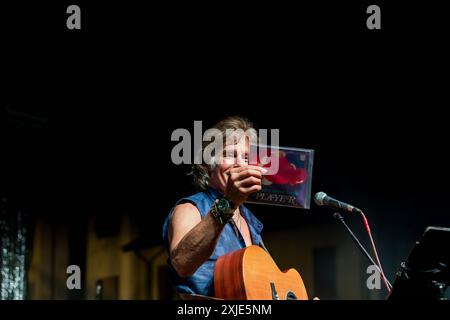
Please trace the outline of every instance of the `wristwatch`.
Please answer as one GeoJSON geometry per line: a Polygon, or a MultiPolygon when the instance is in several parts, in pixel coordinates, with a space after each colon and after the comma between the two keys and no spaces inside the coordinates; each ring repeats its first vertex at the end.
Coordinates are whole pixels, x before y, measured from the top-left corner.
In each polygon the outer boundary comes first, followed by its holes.
{"type": "Polygon", "coordinates": [[[215,219],[221,223],[222,225],[227,223],[233,216],[234,213],[236,209],[228,199],[224,197],[219,198],[221,199],[216,200],[211,209],[211,212],[215,219]]]}

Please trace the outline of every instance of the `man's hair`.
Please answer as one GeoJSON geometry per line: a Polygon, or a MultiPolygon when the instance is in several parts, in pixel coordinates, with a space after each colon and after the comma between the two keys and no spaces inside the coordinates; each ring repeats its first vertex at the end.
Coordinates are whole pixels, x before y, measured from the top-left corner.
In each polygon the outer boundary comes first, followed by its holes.
{"type": "MultiPolygon", "coordinates": [[[[225,144],[226,135],[226,131],[230,129],[235,130],[241,130],[246,133],[250,130],[254,129],[253,125],[250,121],[243,117],[239,116],[231,116],[222,120],[215,124],[212,128],[218,130],[222,133],[225,144]]],[[[200,191],[204,191],[208,188],[210,180],[210,174],[213,166],[202,162],[201,164],[194,164],[191,168],[189,175],[191,175],[193,179],[193,184],[196,189],[200,191]]],[[[205,148],[205,147],[211,142],[203,142],[201,153],[205,148]]]]}

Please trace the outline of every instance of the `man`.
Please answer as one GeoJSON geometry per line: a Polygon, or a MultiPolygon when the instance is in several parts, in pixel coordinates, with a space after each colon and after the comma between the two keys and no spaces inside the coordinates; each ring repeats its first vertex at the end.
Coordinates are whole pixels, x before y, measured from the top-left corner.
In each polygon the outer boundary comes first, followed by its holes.
{"type": "Polygon", "coordinates": [[[261,179],[266,170],[258,166],[248,165],[249,139],[247,134],[234,136],[233,139],[226,139],[228,129],[244,132],[250,132],[253,124],[240,117],[228,117],[217,124],[213,127],[223,133],[223,153],[216,155],[214,164],[210,165],[205,164],[194,165],[192,173],[196,187],[200,189],[199,193],[179,200],[168,216],[163,227],[163,238],[169,254],[169,265],[172,281],[179,293],[198,294],[209,296],[214,296],[214,269],[217,259],[221,256],[233,251],[252,245],[262,245],[261,232],[263,225],[243,204],[249,195],[261,190],[261,179]]]}

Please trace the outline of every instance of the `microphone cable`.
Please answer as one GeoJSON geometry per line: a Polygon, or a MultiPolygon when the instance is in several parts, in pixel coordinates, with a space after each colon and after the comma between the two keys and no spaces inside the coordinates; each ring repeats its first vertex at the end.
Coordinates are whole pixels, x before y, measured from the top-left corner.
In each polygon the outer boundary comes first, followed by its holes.
{"type": "Polygon", "coordinates": [[[365,215],[363,211],[360,211],[360,214],[363,220],[365,228],[370,240],[372,248],[373,251],[383,280],[383,282],[389,294],[391,292],[392,286],[387,279],[385,275],[381,264],[376,246],[374,241],[372,235],[368,220],[365,215]]]}

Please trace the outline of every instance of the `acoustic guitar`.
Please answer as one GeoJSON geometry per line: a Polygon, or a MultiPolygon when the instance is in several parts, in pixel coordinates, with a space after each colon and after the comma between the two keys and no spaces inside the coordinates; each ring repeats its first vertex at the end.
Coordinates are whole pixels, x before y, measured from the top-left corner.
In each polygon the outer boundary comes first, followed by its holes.
{"type": "Polygon", "coordinates": [[[299,273],[294,269],[290,269],[286,271],[280,271],[275,262],[265,250],[258,246],[254,245],[235,251],[220,257],[217,261],[214,272],[214,283],[215,297],[220,299],[241,300],[307,300],[308,296],[302,279],[299,273]]]}

